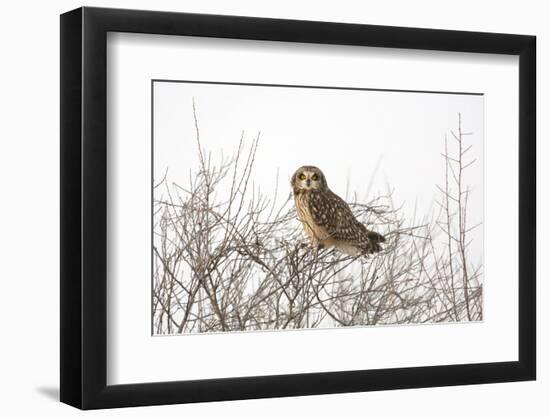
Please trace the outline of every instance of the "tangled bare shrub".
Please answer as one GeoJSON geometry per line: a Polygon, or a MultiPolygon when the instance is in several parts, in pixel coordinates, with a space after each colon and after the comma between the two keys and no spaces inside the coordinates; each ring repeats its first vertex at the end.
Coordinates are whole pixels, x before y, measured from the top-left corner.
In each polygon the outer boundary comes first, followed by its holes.
{"type": "MultiPolygon", "coordinates": [[[[468,228],[466,215],[469,190],[464,186],[463,173],[469,166],[463,159],[469,149],[463,146],[465,134],[460,130],[452,135],[456,142],[458,155],[452,155],[445,140],[444,162],[447,172],[437,215],[405,220],[400,208],[394,206],[391,191],[366,203],[353,202],[349,205],[363,223],[386,236],[387,241],[382,252],[367,257],[352,257],[327,249],[316,256],[311,251],[295,214],[291,194],[279,205],[279,182],[270,197],[250,182],[260,135],[247,148],[242,137],[233,157],[216,160],[201,145],[199,128],[195,117],[199,164],[198,170],[191,172],[186,185],[170,183],[166,177],[155,186],[154,214],[153,299],[152,307],[153,333],[158,334],[326,327],[362,325],[418,323],[473,320],[482,320],[482,298],[481,267],[468,264],[468,228]]],[[[290,187],[284,183],[284,196],[290,187]]]]}

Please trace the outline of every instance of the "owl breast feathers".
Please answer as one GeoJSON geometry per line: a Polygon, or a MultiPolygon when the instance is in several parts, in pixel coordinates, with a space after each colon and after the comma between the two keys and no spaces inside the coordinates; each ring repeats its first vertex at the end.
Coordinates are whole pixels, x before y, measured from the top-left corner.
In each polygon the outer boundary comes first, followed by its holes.
{"type": "Polygon", "coordinates": [[[379,233],[367,230],[364,224],[357,220],[346,202],[328,188],[325,178],[317,167],[306,167],[305,173],[307,177],[308,171],[319,172],[312,178],[319,178],[320,187],[311,187],[311,181],[306,177],[304,186],[300,185],[299,177],[293,179],[293,184],[297,214],[299,219],[302,223],[305,231],[309,238],[314,251],[322,247],[334,247],[340,251],[353,256],[381,251],[381,243],[385,242],[385,238],[379,233]]]}

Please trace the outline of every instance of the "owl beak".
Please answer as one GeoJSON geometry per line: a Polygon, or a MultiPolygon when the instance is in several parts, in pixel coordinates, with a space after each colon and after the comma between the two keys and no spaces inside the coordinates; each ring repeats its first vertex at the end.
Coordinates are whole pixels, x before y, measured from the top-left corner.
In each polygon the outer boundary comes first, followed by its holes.
{"type": "Polygon", "coordinates": [[[306,185],[309,187],[311,183],[311,179],[307,179],[306,181],[306,185]]]}

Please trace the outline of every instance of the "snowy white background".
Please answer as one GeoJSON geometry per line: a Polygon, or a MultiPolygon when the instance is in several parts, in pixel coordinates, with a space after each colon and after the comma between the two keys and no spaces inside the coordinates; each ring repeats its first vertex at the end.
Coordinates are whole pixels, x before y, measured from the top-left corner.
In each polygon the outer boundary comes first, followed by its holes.
{"type": "MultiPolygon", "coordinates": [[[[0,30],[6,65],[0,68],[2,79],[6,80],[2,100],[4,137],[0,168],[5,203],[0,208],[3,234],[1,244],[3,259],[8,259],[2,274],[4,286],[3,294],[25,294],[31,308],[21,309],[21,297],[6,296],[0,305],[4,338],[0,362],[3,373],[1,388],[5,394],[0,408],[5,415],[35,414],[67,416],[82,415],[79,411],[57,402],[58,388],[59,293],[58,288],[59,262],[58,240],[59,186],[58,148],[59,124],[58,96],[59,82],[58,14],[83,4],[73,0],[61,0],[54,3],[41,2],[9,3],[4,8],[6,19],[0,30]],[[34,250],[29,257],[29,238],[35,235],[34,250]],[[25,16],[26,29],[22,30],[19,16],[25,16]],[[22,94],[22,86],[33,95],[22,94]],[[21,323],[33,323],[32,330],[21,323]]],[[[536,34],[538,38],[538,112],[539,162],[550,158],[550,149],[542,137],[548,137],[548,122],[541,117],[547,111],[550,85],[540,74],[548,73],[550,62],[550,36],[545,3],[533,0],[506,4],[499,1],[482,2],[467,0],[452,8],[447,3],[431,0],[384,2],[285,0],[262,2],[251,0],[204,0],[199,3],[164,0],[154,2],[142,0],[103,1],[89,0],[87,5],[212,13],[234,14],[467,30],[536,34]]],[[[187,414],[197,416],[317,415],[330,416],[367,410],[374,415],[440,416],[444,410],[445,416],[487,415],[515,416],[519,415],[546,416],[548,408],[547,393],[550,388],[550,362],[541,354],[539,360],[539,381],[532,382],[304,397],[100,411],[92,414],[103,416],[162,416],[187,414]]],[[[550,263],[539,262],[538,343],[539,353],[550,350],[549,303],[543,302],[550,294],[550,284],[544,278],[550,274],[550,263]]],[[[550,211],[550,165],[538,163],[539,213],[550,211]]],[[[550,249],[550,222],[548,217],[540,216],[538,228],[540,260],[550,249]]]]}
{"type": "MultiPolygon", "coordinates": [[[[434,201],[442,197],[435,184],[445,187],[444,138],[447,134],[450,155],[457,155],[456,143],[449,131],[458,132],[458,112],[462,114],[462,130],[473,134],[464,138],[464,147],[473,145],[464,161],[478,160],[465,171],[465,184],[472,188],[468,204],[468,226],[483,222],[483,165],[484,101],[482,95],[446,94],[408,92],[254,86],[164,82],[154,84],[154,176],[156,184],[168,172],[167,178],[181,185],[187,185],[190,170],[195,171],[199,165],[192,105],[194,98],[202,146],[212,154],[214,162],[222,155],[229,156],[237,149],[242,131],[248,144],[261,132],[251,180],[268,196],[273,196],[279,172],[279,205],[285,201],[290,191],[289,178],[300,165],[315,165],[322,169],[332,190],[351,201],[355,192],[359,203],[365,203],[391,189],[397,207],[401,206],[404,217],[412,222],[416,207],[418,220],[438,209],[434,201]]],[[[483,227],[472,230],[469,259],[477,265],[482,258],[483,242],[483,227]]],[[[156,198],[161,197],[162,187],[157,191],[156,198]]]]}

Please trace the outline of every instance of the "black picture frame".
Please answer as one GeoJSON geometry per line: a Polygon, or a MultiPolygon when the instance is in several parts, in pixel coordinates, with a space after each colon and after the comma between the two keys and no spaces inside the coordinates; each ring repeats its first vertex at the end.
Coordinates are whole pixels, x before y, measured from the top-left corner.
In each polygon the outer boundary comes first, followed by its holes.
{"type": "Polygon", "coordinates": [[[61,324],[60,375],[61,401],[79,408],[87,409],[321,394],[532,380],[536,378],[536,157],[536,38],[531,36],[334,23],[227,16],[83,7],[61,15],[61,231],[61,324]],[[328,44],[517,55],[519,59],[519,271],[519,361],[404,368],[280,375],[120,385],[107,385],[106,301],[107,297],[106,249],[107,239],[107,181],[106,40],[108,32],[122,32],[328,44]]]}

